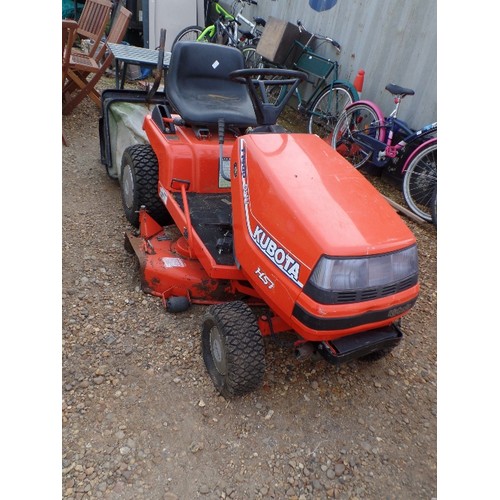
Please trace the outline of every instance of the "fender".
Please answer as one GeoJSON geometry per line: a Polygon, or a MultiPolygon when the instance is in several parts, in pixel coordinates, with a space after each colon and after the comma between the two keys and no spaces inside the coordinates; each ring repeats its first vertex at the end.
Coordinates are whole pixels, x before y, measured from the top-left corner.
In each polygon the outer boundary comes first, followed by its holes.
{"type": "MultiPolygon", "coordinates": [[[[363,104],[372,109],[377,115],[378,120],[382,125],[384,122],[384,115],[380,108],[374,103],[370,101],[364,100],[358,100],[360,101],[355,101],[351,104],[346,107],[345,112],[354,106],[363,104]]],[[[380,127],[379,132],[379,136],[378,140],[384,143],[385,139],[386,131],[385,127],[380,127]]]]}
{"type": "Polygon", "coordinates": [[[418,155],[422,149],[426,148],[429,144],[437,143],[437,138],[431,138],[420,145],[409,155],[404,164],[401,170],[402,173],[405,173],[409,165],[416,155],[418,155]]]}
{"type": "Polygon", "coordinates": [[[345,80],[335,80],[334,84],[335,83],[338,83],[344,85],[348,87],[353,97],[353,102],[359,102],[359,98],[360,98],[359,94],[357,90],[354,86],[352,82],[345,80]]]}

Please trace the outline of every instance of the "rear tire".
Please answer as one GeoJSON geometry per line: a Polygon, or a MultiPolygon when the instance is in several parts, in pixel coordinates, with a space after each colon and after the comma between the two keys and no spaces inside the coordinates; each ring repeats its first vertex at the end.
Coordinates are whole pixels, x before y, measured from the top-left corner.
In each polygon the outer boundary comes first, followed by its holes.
{"type": "Polygon", "coordinates": [[[254,47],[246,47],[242,49],[242,53],[244,58],[245,68],[264,68],[263,60],[262,56],[259,55],[254,47]]]}
{"type": "Polygon", "coordinates": [[[310,115],[308,125],[308,132],[312,134],[317,134],[320,138],[325,139],[332,135],[335,126],[341,114],[348,105],[352,103],[354,99],[349,87],[343,84],[334,84],[332,88],[328,87],[320,94],[314,103],[310,111],[310,115]]]}
{"type": "Polygon", "coordinates": [[[173,42],[171,49],[172,49],[178,41],[197,41],[199,35],[203,32],[203,28],[200,26],[194,25],[196,26],[190,26],[185,28],[178,33],[173,42]]]}
{"type": "Polygon", "coordinates": [[[432,222],[432,197],[437,185],[437,139],[434,139],[422,147],[420,151],[411,159],[405,171],[403,181],[403,193],[405,201],[412,211],[427,222],[432,222]]]}
{"type": "Polygon", "coordinates": [[[370,160],[372,154],[371,150],[367,148],[363,149],[355,140],[356,135],[363,134],[368,134],[374,138],[380,140],[382,123],[375,109],[366,104],[355,103],[342,113],[334,128],[332,140],[332,147],[351,163],[354,167],[358,169],[370,160]]]}
{"type": "Polygon", "coordinates": [[[127,220],[135,227],[139,228],[139,211],[141,206],[145,206],[149,214],[161,225],[166,225],[171,223],[172,219],[158,195],[158,160],[152,148],[149,144],[137,144],[127,148],[124,152],[122,159],[122,164],[120,184],[122,199],[122,203],[127,220]]]}
{"type": "Polygon", "coordinates": [[[240,301],[211,305],[203,318],[202,329],[202,352],[206,368],[218,392],[226,398],[238,397],[257,389],[262,385],[265,369],[265,355],[264,342],[258,327],[256,319],[250,307],[240,301]]]}

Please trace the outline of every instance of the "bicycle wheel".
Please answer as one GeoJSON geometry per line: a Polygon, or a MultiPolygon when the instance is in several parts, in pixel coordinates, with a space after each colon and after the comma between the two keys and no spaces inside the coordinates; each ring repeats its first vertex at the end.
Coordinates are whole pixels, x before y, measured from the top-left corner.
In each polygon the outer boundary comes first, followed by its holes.
{"type": "Polygon", "coordinates": [[[437,184],[437,139],[432,139],[419,147],[409,161],[407,168],[404,169],[403,188],[403,193],[405,201],[413,212],[427,222],[432,222],[432,205],[431,201],[437,184]]]}
{"type": "Polygon", "coordinates": [[[383,124],[382,119],[374,108],[367,104],[363,103],[354,103],[342,113],[334,127],[332,141],[332,146],[357,169],[370,160],[372,154],[372,150],[358,139],[364,135],[368,135],[377,140],[384,140],[383,124]]]}
{"type": "Polygon", "coordinates": [[[198,38],[203,31],[203,28],[200,26],[189,26],[180,31],[175,38],[172,44],[172,50],[177,42],[182,41],[197,41],[198,38]]]}
{"type": "MultiPolygon", "coordinates": [[[[266,96],[269,103],[273,105],[277,105],[286,95],[287,91],[287,85],[266,85],[265,90],[266,96]]],[[[271,76],[265,76],[259,77],[260,79],[271,80],[279,80],[283,77],[276,75],[271,76]]],[[[262,63],[262,68],[273,67],[262,63]]]]}
{"type": "Polygon", "coordinates": [[[431,217],[433,225],[437,228],[437,185],[436,185],[432,196],[431,199],[431,217]]]}
{"type": "Polygon", "coordinates": [[[349,87],[343,84],[334,83],[332,87],[327,87],[318,97],[315,101],[309,113],[310,115],[308,123],[308,132],[312,134],[316,134],[323,139],[327,139],[331,135],[340,115],[348,105],[352,103],[354,99],[349,87]]]}
{"type": "Polygon", "coordinates": [[[255,47],[247,46],[242,49],[242,53],[244,58],[245,68],[264,68],[263,60],[262,56],[257,53],[255,47]]]}

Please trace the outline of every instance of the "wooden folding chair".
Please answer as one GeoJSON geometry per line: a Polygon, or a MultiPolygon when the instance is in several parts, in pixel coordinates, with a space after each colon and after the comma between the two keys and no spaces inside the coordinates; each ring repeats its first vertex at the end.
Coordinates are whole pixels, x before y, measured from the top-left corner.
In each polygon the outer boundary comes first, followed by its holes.
{"type": "MultiPolygon", "coordinates": [[[[93,57],[98,48],[105,31],[107,25],[110,20],[113,6],[111,0],[86,0],[84,7],[78,20],[77,39],[82,40],[88,38],[91,42],[89,50],[89,55],[93,57]]],[[[73,53],[79,52],[78,49],[73,49],[73,53]]]]}
{"type": "MultiPolygon", "coordinates": [[[[67,76],[68,73],[72,47],[75,40],[76,35],[76,31],[78,27],[78,23],[73,20],[66,19],[62,21],[62,89],[64,89],[67,76]]],[[[67,146],[67,142],[63,131],[62,138],[63,144],[67,146]]]]}
{"type": "Polygon", "coordinates": [[[71,54],[71,50],[75,40],[76,36],[76,31],[78,27],[78,23],[76,21],[68,19],[64,19],[62,22],[62,80],[63,88],[65,82],[69,66],[71,54]]]}
{"type": "Polygon", "coordinates": [[[121,43],[126,33],[133,13],[121,5],[115,14],[112,26],[106,41],[98,52],[95,57],[84,54],[71,54],[67,76],[68,80],[63,91],[65,101],[63,104],[63,114],[70,114],[77,105],[87,96],[91,98],[98,107],[100,107],[100,93],[95,87],[98,82],[106,70],[113,61],[113,56],[106,43],[121,43]],[[76,87],[76,91],[72,92],[76,87]]]}

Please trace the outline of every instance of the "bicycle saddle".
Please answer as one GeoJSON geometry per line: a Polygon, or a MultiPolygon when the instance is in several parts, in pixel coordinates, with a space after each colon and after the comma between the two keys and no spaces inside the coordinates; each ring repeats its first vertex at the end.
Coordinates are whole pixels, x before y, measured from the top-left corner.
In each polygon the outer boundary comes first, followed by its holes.
{"type": "Polygon", "coordinates": [[[407,88],[404,88],[398,85],[391,83],[384,88],[387,90],[392,94],[395,95],[399,95],[403,97],[407,95],[414,95],[415,91],[411,89],[407,88]]]}
{"type": "Polygon", "coordinates": [[[183,41],[175,44],[171,56],[170,64],[167,74],[165,90],[169,101],[182,118],[186,124],[210,127],[217,127],[219,119],[224,119],[225,125],[240,128],[257,126],[256,116],[250,95],[246,86],[230,80],[228,76],[232,71],[245,68],[242,52],[235,48],[210,43],[192,42],[183,41]]]}

